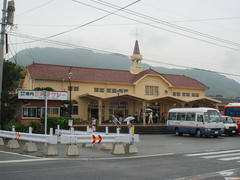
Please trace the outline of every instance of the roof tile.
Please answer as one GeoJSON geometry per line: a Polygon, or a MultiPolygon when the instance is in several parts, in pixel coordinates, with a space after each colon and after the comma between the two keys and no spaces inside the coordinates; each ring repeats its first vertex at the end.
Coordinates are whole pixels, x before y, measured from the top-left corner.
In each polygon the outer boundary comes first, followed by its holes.
{"type": "Polygon", "coordinates": [[[208,87],[193,78],[191,78],[183,75],[161,74],[156,71],[149,69],[143,71],[137,74],[131,74],[130,71],[122,70],[109,69],[93,68],[82,67],[70,66],[59,65],[45,64],[34,63],[26,67],[33,79],[63,79],[68,80],[68,74],[71,68],[72,75],[71,80],[88,81],[110,82],[129,83],[134,83],[142,77],[147,74],[153,74],[162,76],[174,86],[181,87],[206,88],[208,87]]]}

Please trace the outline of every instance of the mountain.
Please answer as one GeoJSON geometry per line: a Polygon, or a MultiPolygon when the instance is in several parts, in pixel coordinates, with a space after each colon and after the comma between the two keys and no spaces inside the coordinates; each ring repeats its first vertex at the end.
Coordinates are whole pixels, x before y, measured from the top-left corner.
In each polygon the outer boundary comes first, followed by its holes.
{"type": "MultiPolygon", "coordinates": [[[[16,58],[17,56],[17,63],[20,65],[26,66],[34,62],[39,63],[67,65],[84,67],[107,68],[112,69],[116,69],[129,70],[130,66],[130,61],[129,57],[119,54],[105,54],[89,50],[83,49],[69,49],[47,48],[32,48],[30,49],[25,49],[17,53],[16,58]]],[[[161,73],[170,74],[174,74],[185,75],[196,79],[204,84],[210,88],[206,93],[207,95],[215,97],[215,96],[234,97],[239,97],[240,87],[239,83],[220,74],[206,71],[201,71],[193,69],[170,69],[157,66],[159,67],[151,67],[153,69],[161,73]]],[[[143,64],[143,68],[146,69],[150,67],[148,64],[143,64]]],[[[15,58],[11,58],[10,61],[14,61],[15,58]]]]}

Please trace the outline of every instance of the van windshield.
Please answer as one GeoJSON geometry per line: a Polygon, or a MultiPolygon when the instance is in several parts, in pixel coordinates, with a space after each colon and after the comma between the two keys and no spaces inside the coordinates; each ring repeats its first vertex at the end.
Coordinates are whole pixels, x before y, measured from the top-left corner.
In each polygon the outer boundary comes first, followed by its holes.
{"type": "Polygon", "coordinates": [[[215,122],[220,122],[221,121],[221,117],[219,112],[214,110],[208,110],[208,111],[204,113],[205,121],[206,122],[210,122],[208,123],[215,122]]]}
{"type": "Polygon", "coordinates": [[[223,117],[223,123],[234,123],[231,117],[223,117]]]}

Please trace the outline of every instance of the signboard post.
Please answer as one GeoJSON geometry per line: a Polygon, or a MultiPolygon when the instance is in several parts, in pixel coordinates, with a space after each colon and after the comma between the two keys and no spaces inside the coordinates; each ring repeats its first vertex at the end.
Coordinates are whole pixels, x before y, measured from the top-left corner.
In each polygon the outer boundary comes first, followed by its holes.
{"type": "Polygon", "coordinates": [[[48,91],[44,91],[45,96],[44,94],[45,98],[45,135],[47,135],[47,113],[48,115],[47,108],[48,104],[47,103],[47,99],[48,99],[47,95],[48,91]]]}

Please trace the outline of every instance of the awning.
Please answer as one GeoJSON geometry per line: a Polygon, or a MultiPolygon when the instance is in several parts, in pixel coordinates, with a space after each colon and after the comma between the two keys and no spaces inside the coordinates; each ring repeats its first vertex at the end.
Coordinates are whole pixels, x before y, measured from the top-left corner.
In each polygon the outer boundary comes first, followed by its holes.
{"type": "Polygon", "coordinates": [[[170,101],[180,103],[185,103],[187,102],[183,100],[172,96],[163,96],[163,97],[152,99],[147,102],[163,101],[170,101]]]}
{"type": "Polygon", "coordinates": [[[200,97],[196,99],[197,98],[195,98],[191,100],[186,101],[189,103],[190,103],[202,101],[202,102],[213,103],[219,104],[222,102],[220,101],[219,100],[207,97],[203,97],[203,98],[200,97]]]}

